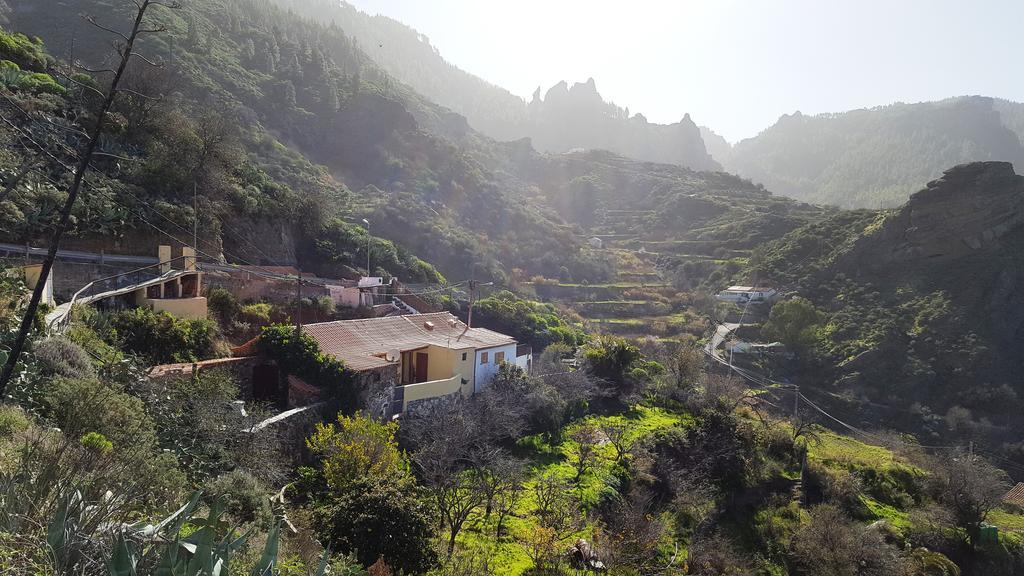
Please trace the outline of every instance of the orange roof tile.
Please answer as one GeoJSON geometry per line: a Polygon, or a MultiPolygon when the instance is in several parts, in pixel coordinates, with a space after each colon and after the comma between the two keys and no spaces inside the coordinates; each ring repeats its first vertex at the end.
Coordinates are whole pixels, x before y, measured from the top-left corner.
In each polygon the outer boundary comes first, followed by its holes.
{"type": "Polygon", "coordinates": [[[1004,502],[1024,507],[1024,481],[1016,484],[1003,498],[1004,502]]]}

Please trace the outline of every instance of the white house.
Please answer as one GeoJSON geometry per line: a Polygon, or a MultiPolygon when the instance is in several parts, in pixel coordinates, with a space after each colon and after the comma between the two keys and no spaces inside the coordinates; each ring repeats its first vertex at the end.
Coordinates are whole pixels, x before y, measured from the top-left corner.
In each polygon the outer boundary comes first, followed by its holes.
{"type": "Polygon", "coordinates": [[[603,239],[596,237],[591,237],[588,241],[589,247],[596,249],[603,249],[603,239]]]}
{"type": "Polygon", "coordinates": [[[778,292],[773,288],[761,286],[762,287],[742,286],[731,286],[716,295],[716,299],[720,301],[744,304],[749,302],[754,303],[760,303],[772,301],[778,296],[778,292]]]}

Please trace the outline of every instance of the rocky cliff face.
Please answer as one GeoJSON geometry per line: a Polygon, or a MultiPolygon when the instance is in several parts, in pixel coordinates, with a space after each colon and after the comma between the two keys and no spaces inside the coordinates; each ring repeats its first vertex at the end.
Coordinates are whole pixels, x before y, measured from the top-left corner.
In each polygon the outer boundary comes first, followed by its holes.
{"type": "Polygon", "coordinates": [[[579,149],[602,149],[640,160],[680,165],[697,170],[721,170],[721,166],[708,153],[699,129],[687,113],[678,123],[666,125],[651,123],[641,114],[630,115],[629,111],[603,100],[592,78],[583,83],[576,83],[570,87],[566,82],[560,82],[547,91],[541,100],[539,88],[528,105],[522,128],[523,133],[529,136],[539,150],[558,153],[579,149]]]}
{"type": "Polygon", "coordinates": [[[956,166],[946,171],[941,178],[928,183],[926,188],[912,195],[907,203],[876,230],[860,239],[853,252],[862,263],[870,266],[913,262],[928,259],[956,258],[998,247],[1000,239],[1024,222],[1024,177],[1015,174],[1013,166],[1006,162],[976,162],[956,166]]]}

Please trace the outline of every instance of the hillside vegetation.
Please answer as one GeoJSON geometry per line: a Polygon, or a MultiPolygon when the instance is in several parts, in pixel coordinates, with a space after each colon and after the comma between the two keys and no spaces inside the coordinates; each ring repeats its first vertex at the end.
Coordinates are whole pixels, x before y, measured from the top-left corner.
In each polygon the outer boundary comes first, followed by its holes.
{"type": "Polygon", "coordinates": [[[821,397],[846,414],[872,422],[899,422],[904,429],[941,439],[986,437],[996,445],[1003,442],[1003,458],[1019,459],[1022,453],[1019,441],[1023,392],[1019,378],[1021,356],[1016,353],[1022,332],[1021,299],[1015,287],[1022,281],[1018,255],[1024,246],[1024,228],[1019,221],[1024,184],[1007,163],[975,163],[948,170],[943,177],[917,193],[896,212],[848,211],[800,228],[755,252],[745,272],[777,282],[783,290],[809,299],[824,315],[810,343],[812,350],[785,371],[803,371],[807,382],[819,382],[821,397]]]}

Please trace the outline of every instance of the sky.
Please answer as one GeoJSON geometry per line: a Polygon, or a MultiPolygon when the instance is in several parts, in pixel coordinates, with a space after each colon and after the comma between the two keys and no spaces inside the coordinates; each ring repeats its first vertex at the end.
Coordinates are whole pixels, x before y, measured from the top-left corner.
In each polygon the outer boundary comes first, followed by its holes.
{"type": "Polygon", "coordinates": [[[784,114],[835,112],[899,102],[915,102],[978,94],[1024,101],[1024,85],[1020,57],[1024,52],[1024,0],[632,0],[625,2],[606,0],[348,0],[363,11],[392,17],[422,32],[449,62],[527,99],[539,85],[543,92],[558,81],[581,82],[592,76],[602,97],[658,123],[678,122],[685,113],[733,142],[756,135],[784,114]]]}

